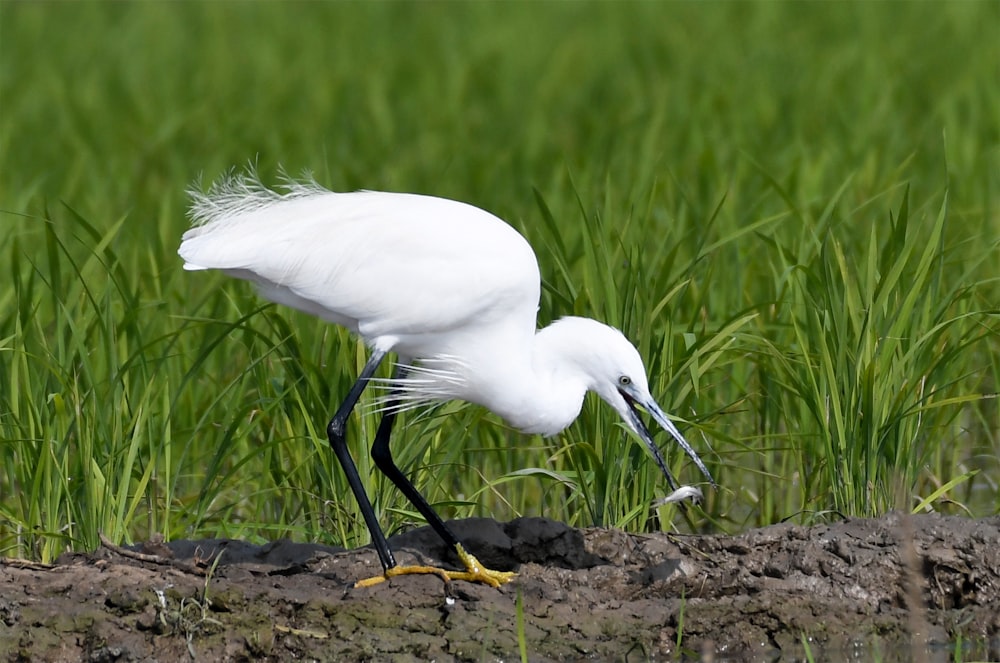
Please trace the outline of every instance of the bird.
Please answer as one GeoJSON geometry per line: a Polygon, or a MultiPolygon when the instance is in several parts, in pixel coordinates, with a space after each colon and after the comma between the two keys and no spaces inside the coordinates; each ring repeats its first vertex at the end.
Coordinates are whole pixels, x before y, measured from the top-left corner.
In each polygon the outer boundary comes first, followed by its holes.
{"type": "Polygon", "coordinates": [[[310,178],[286,178],[276,187],[265,186],[253,169],[227,172],[205,191],[195,185],[189,190],[191,227],[184,233],[178,250],[186,271],[213,270],[253,283],[262,297],[346,328],[371,350],[366,363],[326,428],[329,443],[347,478],[382,565],[383,574],[356,582],[365,587],[399,575],[426,573],[499,587],[517,574],[488,569],[472,555],[393,461],[389,442],[396,415],[405,410],[455,400],[483,406],[523,433],[554,436],[579,417],[586,392],[594,392],[617,412],[627,427],[640,438],[674,491],[679,487],[639,412],[643,409],[688,455],[714,488],[716,484],[705,464],[651,395],[643,360],[621,330],[589,318],[566,316],[537,329],[541,282],[537,257],[527,240],[509,224],[489,212],[462,202],[422,194],[370,191],[332,192],[310,178]],[[397,356],[381,407],[382,418],[371,447],[372,460],[463,562],[463,571],[427,566],[401,566],[396,562],[346,444],[346,425],[362,394],[389,353],[397,356]]]}

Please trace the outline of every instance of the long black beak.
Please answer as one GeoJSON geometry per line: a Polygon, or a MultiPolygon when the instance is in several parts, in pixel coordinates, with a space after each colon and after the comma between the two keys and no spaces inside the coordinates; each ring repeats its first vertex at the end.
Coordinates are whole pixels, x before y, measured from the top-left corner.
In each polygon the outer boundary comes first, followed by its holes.
{"type": "Polygon", "coordinates": [[[654,443],[652,436],[641,418],[636,404],[640,406],[648,412],[658,424],[668,432],[694,462],[708,480],[713,487],[718,487],[702,460],[658,405],[652,398],[638,403],[632,396],[624,391],[619,390],[627,405],[628,422],[638,434],[648,448],[667,480],[672,490],[677,490],[680,486],[668,468],[659,447],[654,443]]]}

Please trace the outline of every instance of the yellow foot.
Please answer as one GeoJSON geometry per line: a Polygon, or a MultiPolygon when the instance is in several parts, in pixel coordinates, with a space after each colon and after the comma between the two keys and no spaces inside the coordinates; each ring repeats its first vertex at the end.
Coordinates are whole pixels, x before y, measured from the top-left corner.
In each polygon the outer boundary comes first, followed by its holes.
{"type": "Polygon", "coordinates": [[[453,580],[462,580],[470,582],[478,582],[497,587],[512,580],[517,574],[513,572],[504,572],[487,569],[472,555],[465,551],[464,547],[459,544],[456,549],[460,559],[466,567],[466,571],[452,571],[436,567],[415,565],[411,566],[398,566],[390,568],[383,575],[361,580],[355,583],[355,587],[370,587],[393,577],[412,574],[433,574],[439,576],[446,582],[453,580]]]}

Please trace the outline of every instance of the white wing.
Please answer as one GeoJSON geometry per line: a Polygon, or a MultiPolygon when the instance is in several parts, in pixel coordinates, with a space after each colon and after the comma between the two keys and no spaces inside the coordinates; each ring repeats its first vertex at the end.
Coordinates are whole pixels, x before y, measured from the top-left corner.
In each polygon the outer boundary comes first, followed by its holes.
{"type": "Polygon", "coordinates": [[[464,203],[421,195],[377,192],[331,193],[313,183],[290,183],[283,194],[267,189],[251,177],[230,176],[205,194],[194,193],[192,216],[197,224],[184,235],[179,251],[187,269],[220,269],[231,275],[255,282],[264,297],[340,324],[374,342],[384,336],[396,339],[487,325],[498,320],[529,322],[533,333],[540,286],[537,262],[529,244],[513,228],[489,213],[464,203]]]}

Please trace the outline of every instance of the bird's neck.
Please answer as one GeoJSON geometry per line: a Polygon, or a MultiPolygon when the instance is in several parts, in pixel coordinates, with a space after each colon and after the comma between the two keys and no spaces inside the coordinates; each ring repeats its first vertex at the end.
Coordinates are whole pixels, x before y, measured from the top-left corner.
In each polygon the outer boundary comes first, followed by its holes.
{"type": "Polygon", "coordinates": [[[530,348],[518,362],[507,362],[497,369],[508,373],[506,383],[518,385],[516,389],[509,390],[504,397],[486,405],[511,425],[526,433],[555,435],[571,424],[579,415],[590,380],[567,350],[573,347],[558,328],[548,327],[535,333],[530,348]]]}

